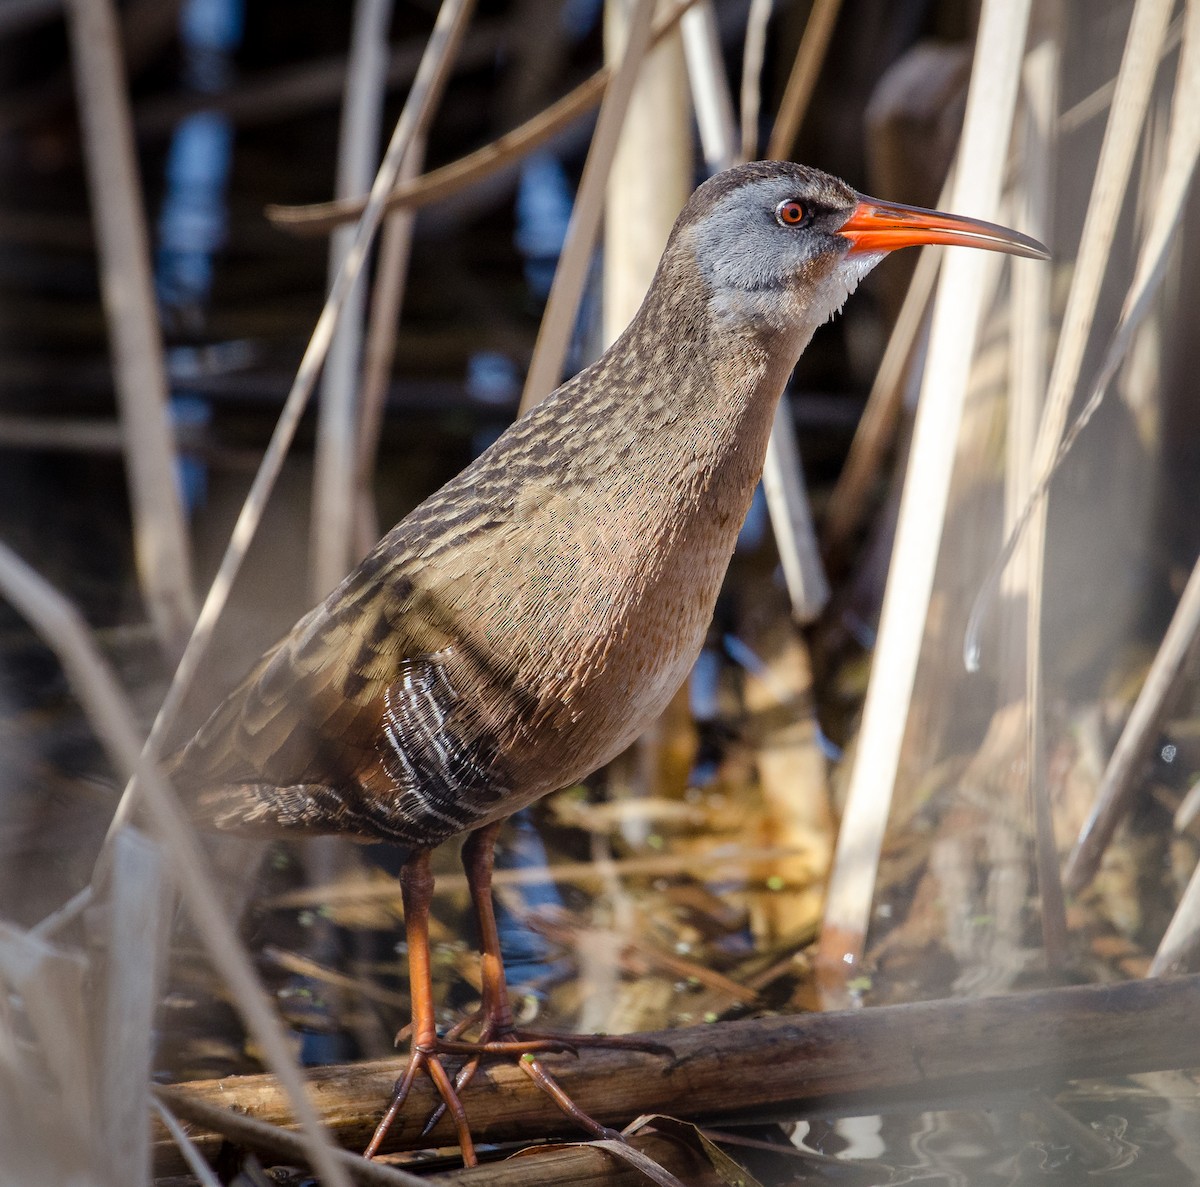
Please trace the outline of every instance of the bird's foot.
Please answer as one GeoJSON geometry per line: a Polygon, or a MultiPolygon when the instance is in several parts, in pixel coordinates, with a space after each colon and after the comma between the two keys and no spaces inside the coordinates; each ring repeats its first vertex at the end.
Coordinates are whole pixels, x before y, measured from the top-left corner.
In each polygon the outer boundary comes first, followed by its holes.
{"type": "MultiPolygon", "coordinates": [[[[431,1079],[442,1101],[436,1112],[437,1120],[449,1110],[454,1122],[465,1166],[473,1166],[478,1163],[466,1116],[459,1094],[459,1090],[451,1079],[440,1059],[441,1049],[439,1039],[431,1043],[415,1045],[404,1073],[396,1082],[391,1102],[384,1116],[378,1124],[362,1157],[369,1159],[377,1154],[387,1133],[406,1102],[417,1074],[423,1070],[431,1079]]],[[[427,1125],[422,1135],[432,1127],[427,1125]]]]}
{"type": "MultiPolygon", "coordinates": [[[[510,1018],[493,1016],[482,1009],[455,1024],[438,1043],[440,1050],[470,1056],[459,1072],[454,1083],[455,1093],[463,1091],[474,1077],[484,1057],[516,1057],[521,1070],[550,1097],[562,1112],[595,1138],[623,1140],[620,1134],[600,1124],[579,1108],[536,1058],[537,1054],[566,1053],[577,1055],[579,1047],[606,1047],[647,1052],[674,1058],[674,1053],[669,1046],[630,1036],[585,1035],[534,1031],[516,1027],[510,1018]],[[480,1023],[480,1036],[475,1040],[463,1040],[461,1036],[480,1023]]],[[[443,1103],[433,1111],[422,1130],[422,1136],[428,1135],[451,1106],[443,1095],[443,1103]]]]}
{"type": "Polygon", "coordinates": [[[440,1050],[467,1055],[522,1055],[526,1053],[567,1053],[577,1055],[579,1048],[589,1047],[639,1051],[674,1058],[674,1051],[667,1045],[631,1035],[583,1034],[553,1031],[534,1030],[518,1027],[508,1018],[488,1016],[481,1008],[458,1022],[438,1041],[440,1050]],[[463,1040],[462,1036],[478,1025],[481,1034],[477,1040],[463,1040]]]}
{"type": "Polygon", "coordinates": [[[510,1018],[493,1016],[481,1010],[455,1024],[445,1035],[414,1048],[404,1075],[397,1081],[391,1102],[363,1155],[369,1158],[378,1152],[387,1133],[405,1104],[417,1075],[424,1070],[433,1082],[442,1102],[429,1116],[421,1131],[421,1137],[428,1136],[448,1111],[454,1122],[466,1166],[478,1163],[460,1095],[471,1082],[485,1058],[515,1058],[520,1068],[575,1124],[595,1138],[623,1140],[619,1133],[599,1123],[582,1110],[539,1062],[537,1055],[563,1053],[577,1055],[580,1047],[606,1047],[647,1052],[673,1058],[673,1051],[667,1046],[630,1036],[582,1035],[530,1031],[514,1026],[510,1018]],[[440,1058],[445,1055],[466,1056],[465,1062],[452,1081],[440,1058]],[[478,1038],[469,1041],[461,1037],[479,1025],[478,1038]]]}

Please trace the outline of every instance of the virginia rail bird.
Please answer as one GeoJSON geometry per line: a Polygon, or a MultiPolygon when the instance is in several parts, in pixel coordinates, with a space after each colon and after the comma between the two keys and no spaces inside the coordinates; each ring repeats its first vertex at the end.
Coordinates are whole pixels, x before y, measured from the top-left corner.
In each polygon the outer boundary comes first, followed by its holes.
{"type": "Polygon", "coordinates": [[[584,778],[625,749],[672,698],[699,654],[731,553],[762,469],[773,413],[790,371],[813,334],[889,251],[913,244],[959,244],[1045,259],[1038,242],[990,223],[867,199],[833,176],[791,162],[761,162],[725,171],[699,186],[678,218],[647,296],[630,325],[606,353],[511,426],[486,452],[394,527],[342,584],[269,651],[171,763],[176,780],[191,794],[196,813],[218,827],[293,835],[335,833],[396,843],[406,851],[401,876],[412,993],[412,1055],[377,1140],[423,1068],[454,1119],[466,1161],[475,1160],[459,1092],[484,1055],[511,1054],[588,1130],[606,1132],[575,1108],[532,1056],[571,1044],[518,1033],[510,1009],[490,889],[494,841],[501,821],[536,798],[584,778]],[[464,832],[463,858],[481,934],[482,1001],[477,1042],[464,1043],[465,1022],[440,1038],[435,1029],[428,934],[432,848],[464,832]],[[445,1053],[467,1056],[454,1084],[442,1064],[445,1053]]]}

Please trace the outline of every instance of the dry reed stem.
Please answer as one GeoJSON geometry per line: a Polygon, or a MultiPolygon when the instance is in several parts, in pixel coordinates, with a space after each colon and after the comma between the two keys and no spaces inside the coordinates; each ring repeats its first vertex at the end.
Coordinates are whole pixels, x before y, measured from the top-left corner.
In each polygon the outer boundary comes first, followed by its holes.
{"type": "MultiPolygon", "coordinates": [[[[1040,923],[1047,966],[1057,971],[1067,963],[1067,932],[1065,906],[1050,794],[1045,777],[1043,714],[1041,699],[1041,639],[1028,633],[1028,602],[1043,595],[1031,588],[1032,579],[1042,572],[1024,553],[1006,575],[1009,610],[1002,625],[1004,669],[998,674],[1004,701],[1024,701],[1024,758],[1034,820],[1034,860],[1040,899],[1040,923]]],[[[1046,341],[1052,280],[1051,269],[1014,269],[1004,501],[1004,530],[1011,531],[1030,492],[1038,421],[1044,410],[1046,341]]],[[[1026,99],[1024,126],[1026,143],[1022,210],[1030,232],[1044,234],[1052,229],[1050,160],[1054,143],[1060,56],[1052,34],[1027,55],[1023,75],[1026,99]]]]}
{"type": "MultiPolygon", "coordinates": [[[[397,335],[402,309],[415,225],[415,211],[400,208],[387,216],[382,233],[370,306],[366,347],[364,354],[357,447],[355,535],[357,558],[365,555],[380,535],[373,493],[376,456],[384,418],[388,389],[397,346],[397,335]]],[[[425,136],[415,136],[399,173],[401,183],[418,175],[425,157],[425,136]]]]}
{"type": "Polygon", "coordinates": [[[134,531],[134,552],[140,587],[163,649],[172,660],[181,654],[195,618],[189,543],[180,492],[175,477],[176,456],[168,408],[168,386],[151,269],[149,246],[122,55],[120,30],[112,0],[69,0],[66,9],[97,243],[103,302],[109,327],[116,390],[120,409],[134,531]]]}
{"type": "Polygon", "coordinates": [[[1151,977],[1169,976],[1185,972],[1195,967],[1200,955],[1200,864],[1192,874],[1179,904],[1160,942],[1148,972],[1151,977]]]}
{"type": "MultiPolygon", "coordinates": [[[[332,337],[322,377],[318,404],[312,492],[309,591],[313,601],[323,598],[341,581],[354,561],[354,528],[356,516],[357,439],[360,407],[360,373],[366,312],[366,278],[360,275],[350,292],[332,337]]],[[[338,198],[353,197],[369,188],[377,167],[383,106],[387,83],[388,36],[393,0],[356,0],[339,136],[335,191],[338,198]]],[[[329,247],[330,283],[334,280],[354,240],[354,228],[346,224],[331,236],[329,247]]]]}
{"type": "Polygon", "coordinates": [[[776,404],[763,472],[763,487],[788,592],[794,621],[802,625],[810,625],[821,615],[830,597],[830,587],[820,552],[810,503],[808,498],[790,405],[785,397],[776,404]]]}
{"type": "Polygon", "coordinates": [[[711,0],[699,0],[683,17],[681,28],[692,100],[702,151],[708,172],[714,173],[735,163],[738,154],[734,139],[736,125],[715,14],[711,0]]]}
{"type": "MultiPolygon", "coordinates": [[[[604,182],[601,316],[603,345],[611,345],[632,320],[650,287],[672,228],[693,187],[692,112],[687,83],[690,77],[681,30],[647,51],[641,62],[604,182]]],[[[624,53],[632,8],[630,0],[610,0],[605,8],[604,33],[606,59],[617,65],[624,53]]],[[[698,14],[694,7],[684,20],[698,14]]]]}
{"type": "MultiPolygon", "coordinates": [[[[821,543],[827,563],[838,572],[845,569],[853,538],[865,519],[873,490],[883,467],[885,456],[895,441],[906,389],[927,320],[943,253],[927,247],[921,248],[918,262],[883,355],[841,471],[828,500],[822,522],[821,543]]],[[[949,194],[945,190],[939,205],[945,202],[949,194]]]]}
{"type": "MultiPolygon", "coordinates": [[[[424,109],[442,89],[473,7],[473,0],[444,0],[414,83],[394,130],[350,249],[335,279],[311,337],[261,463],[253,481],[192,634],[146,742],[146,752],[152,759],[171,727],[215,631],[216,624],[261,519],[265,506],[327,353],[334,328],[347,297],[363,267],[368,248],[382,218],[388,193],[393,189],[405,155],[420,124],[424,109]]],[[[110,834],[128,818],[136,798],[136,780],[127,785],[110,827],[110,834]]]]}
{"type": "MultiPolygon", "coordinates": [[[[1050,309],[1053,269],[1015,269],[1013,279],[1004,477],[1004,535],[1012,532],[1034,482],[1031,467],[1038,421],[1046,387],[1050,309]]],[[[1046,243],[1051,239],[1053,212],[1053,164],[1057,142],[1057,116],[1061,53],[1056,31],[1045,30],[1041,40],[1028,52],[1023,69],[1024,110],[1021,123],[1020,178],[1015,208],[1019,226],[1046,243]]],[[[1001,706],[1023,700],[1026,694],[1025,600],[1028,595],[1028,567],[1019,556],[1005,573],[1004,587],[1008,609],[1001,627],[998,680],[1001,706]]]]}
{"type": "MultiPolygon", "coordinates": [[[[1059,453],[1110,254],[1114,234],[1151,93],[1172,4],[1170,0],[1136,0],[1090,198],[1035,447],[1034,472],[1042,476],[1049,473],[1059,453]]],[[[1046,526],[1047,508],[1039,487],[1028,521],[1028,589],[1026,631],[1026,698],[1028,718],[1027,765],[1031,799],[1039,815],[1037,858],[1043,901],[1042,919],[1049,958],[1060,961],[1065,932],[1056,847],[1046,804],[1044,726],[1042,704],[1042,646],[1046,526]]]]}
{"type": "Polygon", "coordinates": [[[96,935],[88,926],[93,951],[91,977],[96,996],[93,1053],[99,1117],[97,1153],[112,1184],[147,1184],[150,1166],[149,1087],[155,1047],[155,1020],[166,963],[172,898],[161,847],[129,826],[116,835],[112,849],[110,892],[106,897],[104,920],[96,935]]]}
{"type": "MultiPolygon", "coordinates": [[[[933,317],[929,353],[900,510],[894,554],[885,591],[879,635],[830,883],[820,949],[821,968],[834,990],[857,968],[864,946],[881,847],[896,778],[938,554],[969,369],[974,350],[985,270],[978,252],[966,251],[947,255],[933,317]]],[[[986,219],[998,206],[1029,15],[1030,1],[985,0],[982,9],[952,206],[986,219]]]]}
{"type": "Polygon", "coordinates": [[[773,9],[773,0],[751,0],[747,16],[746,32],[744,37],[740,97],[741,160],[748,161],[757,159],[762,91],[761,85],[766,43],[767,28],[773,9]]]}
{"type": "Polygon", "coordinates": [[[606,90],[572,210],[565,241],[556,270],[521,397],[520,412],[525,413],[558,386],[603,209],[605,186],[642,61],[651,43],[654,0],[635,0],[628,24],[628,35],[622,58],[606,90]]]}
{"type": "MultiPolygon", "coordinates": [[[[612,80],[612,71],[606,66],[538,114],[484,147],[397,188],[388,197],[386,208],[389,212],[401,207],[415,208],[440,200],[507,167],[536,150],[599,104],[612,80]]],[[[367,200],[360,198],[347,202],[330,202],[297,206],[269,205],[264,212],[279,228],[303,235],[326,234],[339,224],[356,220],[365,208],[367,200]]],[[[696,0],[678,0],[653,24],[652,46],[665,37],[696,0]]]]}
{"type": "MultiPolygon", "coordinates": [[[[119,775],[132,781],[135,774],[143,790],[142,803],[166,854],[169,869],[215,966],[224,977],[236,1005],[292,1103],[314,1166],[332,1187],[349,1187],[333,1158],[333,1150],[309,1098],[282,1027],[224,910],[202,861],[199,843],[178,801],[141,744],[131,706],[108,665],[96,648],[76,607],[6,547],[0,544],[0,590],[57,656],[89,722],[119,775]]],[[[109,860],[114,836],[111,832],[100,862],[109,860]]]]}
{"type": "MultiPolygon", "coordinates": [[[[1081,419],[1090,416],[1128,350],[1164,279],[1168,257],[1180,224],[1200,152],[1200,3],[1189,3],[1168,136],[1167,158],[1148,231],[1140,252],[1135,277],[1126,296],[1120,322],[1084,412],[1063,441],[1053,463],[1055,467],[1079,431],[1081,419]]],[[[1165,712],[1167,702],[1200,631],[1200,562],[1195,567],[1097,790],[1095,803],[1067,862],[1066,879],[1071,889],[1079,890],[1092,878],[1116,826],[1130,802],[1135,775],[1165,712]]]]}

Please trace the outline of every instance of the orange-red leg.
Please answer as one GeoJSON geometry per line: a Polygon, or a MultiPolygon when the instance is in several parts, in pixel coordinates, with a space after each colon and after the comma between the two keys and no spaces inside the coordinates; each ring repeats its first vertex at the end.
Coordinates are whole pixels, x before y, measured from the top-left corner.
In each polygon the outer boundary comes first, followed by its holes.
{"type": "Polygon", "coordinates": [[[407,935],[412,1006],[412,1054],[404,1074],[397,1082],[393,1097],[364,1154],[368,1158],[377,1153],[386,1133],[407,1100],[417,1074],[423,1070],[432,1078],[442,1102],[427,1121],[421,1135],[429,1134],[448,1109],[453,1119],[466,1165],[475,1165],[477,1161],[460,1095],[476,1073],[483,1056],[518,1056],[520,1067],[578,1126],[595,1137],[619,1139],[620,1135],[598,1123],[577,1106],[535,1057],[538,1053],[575,1052],[578,1045],[601,1045],[673,1055],[662,1045],[622,1037],[539,1035],[517,1030],[510,1005],[491,888],[497,822],[471,833],[463,848],[463,860],[480,931],[482,999],[480,1012],[454,1026],[443,1039],[436,1034],[429,946],[429,913],[434,885],[428,850],[417,854],[400,872],[407,935]],[[452,1083],[439,1057],[443,1054],[460,1054],[469,1057],[452,1083]],[[477,1021],[481,1028],[477,1041],[465,1041],[460,1037],[477,1021]]]}
{"type": "Polygon", "coordinates": [[[429,931],[429,914],[434,884],[429,851],[421,851],[404,866],[400,876],[408,950],[412,1018],[411,1057],[406,1071],[397,1083],[389,1108],[378,1126],[364,1154],[368,1158],[376,1154],[391,1125],[406,1101],[417,1073],[423,1068],[432,1080],[443,1102],[442,1111],[448,1108],[454,1120],[465,1165],[475,1165],[477,1161],[462,1102],[440,1060],[433,999],[429,931]]]}
{"type": "MultiPolygon", "coordinates": [[[[509,998],[492,893],[495,841],[501,822],[494,822],[470,834],[463,847],[462,858],[480,933],[481,977],[481,1008],[478,1014],[455,1027],[439,1045],[439,1049],[470,1056],[455,1080],[455,1090],[461,1092],[475,1075],[483,1056],[518,1056],[521,1069],[580,1127],[596,1137],[613,1138],[620,1135],[595,1121],[580,1109],[535,1058],[537,1053],[568,1052],[574,1054],[580,1045],[607,1045],[672,1054],[665,1046],[606,1036],[542,1035],[517,1029],[509,998]],[[482,1024],[478,1041],[462,1042],[459,1036],[477,1019],[482,1024]]],[[[431,1115],[423,1131],[428,1134],[446,1110],[443,1104],[431,1115]]]]}

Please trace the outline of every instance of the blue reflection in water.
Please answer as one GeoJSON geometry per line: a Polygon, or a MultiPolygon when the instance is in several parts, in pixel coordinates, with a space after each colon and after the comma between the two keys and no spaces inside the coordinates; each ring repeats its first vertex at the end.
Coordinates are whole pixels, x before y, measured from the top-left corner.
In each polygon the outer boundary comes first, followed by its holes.
{"type": "MultiPolygon", "coordinates": [[[[155,265],[156,285],[163,323],[171,330],[200,334],[213,283],[214,257],[227,241],[229,226],[227,195],[232,163],[234,132],[228,117],[216,111],[199,111],[181,120],[172,137],[166,162],[165,193],[158,220],[155,265]]],[[[233,54],[241,40],[244,21],[243,0],[187,0],[181,11],[180,24],[184,86],[204,94],[216,94],[228,86],[233,76],[233,54]]],[[[184,454],[180,456],[178,477],[184,502],[189,511],[203,503],[207,492],[207,469],[199,457],[184,454]]],[[[177,425],[203,425],[212,417],[208,400],[193,391],[174,389],[169,407],[177,425]]]]}
{"type": "MultiPolygon", "coordinates": [[[[550,962],[553,946],[524,922],[520,915],[508,909],[501,894],[495,897],[497,925],[509,983],[516,989],[529,989],[556,977],[568,970],[567,962],[550,962]]],[[[496,850],[496,868],[501,869],[545,869],[548,863],[545,846],[527,808],[511,817],[500,834],[496,850]]],[[[524,910],[534,912],[547,907],[560,907],[564,904],[556,886],[548,877],[542,881],[518,887],[524,910]]]]}

